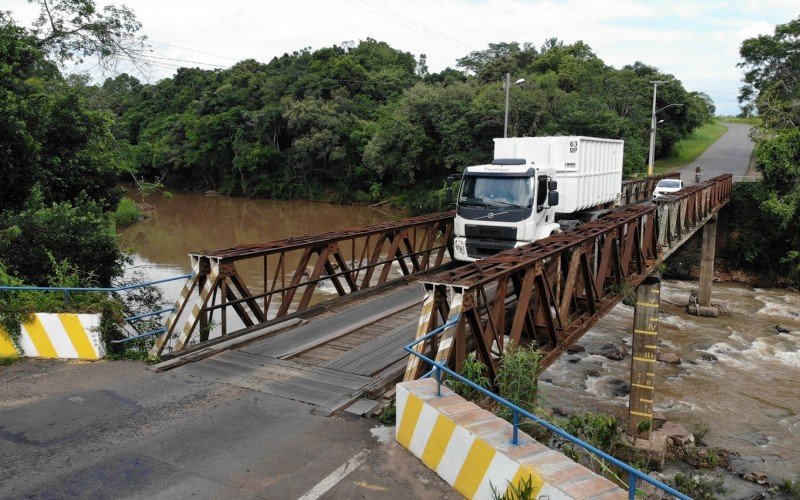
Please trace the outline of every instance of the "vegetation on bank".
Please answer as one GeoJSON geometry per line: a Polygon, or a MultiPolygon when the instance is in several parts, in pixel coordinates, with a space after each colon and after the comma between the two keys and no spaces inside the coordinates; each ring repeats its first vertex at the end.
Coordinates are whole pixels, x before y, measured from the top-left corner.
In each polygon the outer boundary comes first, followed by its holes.
{"type": "Polygon", "coordinates": [[[114,217],[117,229],[119,228],[133,224],[141,220],[142,218],[142,214],[140,209],[136,203],[131,199],[123,196],[114,212],[114,217]]]}
{"type": "Polygon", "coordinates": [[[716,119],[718,122],[725,123],[739,123],[743,124],[756,125],[760,124],[760,119],[756,116],[717,116],[716,119]]]}
{"type": "Polygon", "coordinates": [[[800,284],[800,129],[800,107],[797,103],[800,95],[800,53],[797,49],[800,35],[800,17],[785,24],[777,25],[772,35],[763,35],[743,41],[740,52],[743,61],[738,65],[745,70],[745,83],[739,97],[745,115],[757,113],[759,120],[753,136],[756,143],[754,155],[756,169],[764,175],[760,184],[749,187],[737,187],[733,203],[745,207],[753,207],[750,220],[741,220],[740,236],[737,251],[742,262],[753,269],[784,276],[796,284],[800,284]]]}
{"type": "Polygon", "coordinates": [[[699,127],[686,137],[677,142],[672,149],[669,155],[663,157],[655,161],[654,170],[656,174],[672,171],[691,163],[710,146],[723,135],[729,129],[719,122],[709,122],[699,127]]]}

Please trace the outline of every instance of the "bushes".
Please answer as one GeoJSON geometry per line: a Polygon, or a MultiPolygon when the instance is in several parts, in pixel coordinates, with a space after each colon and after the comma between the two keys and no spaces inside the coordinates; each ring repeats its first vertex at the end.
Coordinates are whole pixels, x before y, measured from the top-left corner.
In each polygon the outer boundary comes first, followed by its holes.
{"type": "Polygon", "coordinates": [[[137,204],[129,198],[126,197],[121,200],[114,213],[114,217],[117,229],[118,228],[133,224],[142,219],[142,214],[137,204]]]}
{"type": "Polygon", "coordinates": [[[46,206],[39,191],[35,189],[24,208],[18,212],[7,211],[0,214],[0,248],[7,271],[28,284],[43,286],[50,284],[50,276],[56,271],[54,263],[69,262],[86,281],[108,287],[113,277],[120,275],[124,257],[117,245],[115,225],[111,215],[103,212],[99,204],[82,195],[73,202],[61,202],[46,206]]]}

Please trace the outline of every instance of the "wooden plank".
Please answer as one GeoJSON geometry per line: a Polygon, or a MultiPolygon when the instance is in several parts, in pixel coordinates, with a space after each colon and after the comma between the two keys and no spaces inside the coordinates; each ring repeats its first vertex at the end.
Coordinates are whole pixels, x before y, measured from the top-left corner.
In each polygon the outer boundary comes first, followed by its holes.
{"type": "Polygon", "coordinates": [[[402,348],[414,339],[415,325],[411,325],[391,332],[379,338],[364,344],[358,348],[352,350],[320,366],[322,366],[361,375],[371,375],[407,356],[407,352],[402,348]]]}
{"type": "Polygon", "coordinates": [[[423,298],[421,290],[415,287],[408,287],[397,293],[392,293],[350,309],[340,312],[336,316],[317,322],[313,322],[256,343],[243,347],[238,350],[275,358],[285,358],[293,356],[335,339],[376,321],[390,312],[398,312],[404,309],[417,306],[423,298]]]}
{"type": "Polygon", "coordinates": [[[243,370],[240,364],[227,360],[221,360],[213,358],[203,361],[202,365],[229,369],[238,376],[242,375],[263,380],[266,384],[281,384],[295,388],[298,394],[345,394],[362,387],[365,383],[355,383],[339,378],[295,370],[288,370],[284,367],[268,364],[260,368],[243,370]]]}
{"type": "Polygon", "coordinates": [[[283,373],[298,377],[304,377],[310,380],[318,379],[324,382],[334,379],[341,382],[341,384],[351,385],[369,383],[371,378],[352,374],[325,367],[312,366],[290,361],[254,355],[232,350],[220,354],[209,359],[223,361],[239,365],[243,368],[255,370],[264,369],[272,370],[276,373],[283,373]]]}

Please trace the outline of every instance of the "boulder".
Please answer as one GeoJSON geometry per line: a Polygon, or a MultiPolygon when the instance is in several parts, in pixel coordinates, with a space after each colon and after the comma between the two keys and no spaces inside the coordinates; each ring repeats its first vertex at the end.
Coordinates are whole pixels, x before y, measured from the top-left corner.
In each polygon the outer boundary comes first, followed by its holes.
{"type": "Polygon", "coordinates": [[[627,355],[627,351],[625,347],[609,343],[604,345],[596,352],[592,353],[606,357],[607,359],[614,360],[618,361],[624,359],[627,355]]]}
{"type": "Polygon", "coordinates": [[[776,324],[775,329],[778,333],[790,333],[791,331],[791,329],[787,327],[779,325],[777,325],[776,324]]]}
{"type": "Polygon", "coordinates": [[[673,364],[681,364],[681,359],[677,354],[670,352],[659,352],[656,357],[657,361],[673,364]]]}
{"type": "Polygon", "coordinates": [[[766,474],[762,472],[750,472],[742,474],[742,479],[761,485],[768,485],[768,479],[766,474]]]}
{"type": "Polygon", "coordinates": [[[660,431],[665,434],[669,442],[674,446],[681,447],[687,444],[694,443],[694,436],[682,425],[674,422],[666,421],[661,427],[660,431]]]}
{"type": "Polygon", "coordinates": [[[610,381],[609,384],[611,387],[611,394],[616,397],[625,396],[629,395],[630,391],[630,385],[626,382],[622,380],[616,379],[610,381]]]}
{"type": "Polygon", "coordinates": [[[570,413],[569,411],[563,408],[558,407],[554,407],[552,410],[553,414],[562,417],[567,417],[571,414],[570,413]]]}
{"type": "Polygon", "coordinates": [[[716,355],[709,353],[701,353],[698,357],[699,360],[705,361],[714,362],[718,361],[718,357],[716,355]]]}
{"type": "Polygon", "coordinates": [[[652,430],[660,430],[663,426],[667,419],[664,415],[658,412],[654,412],[652,416],[652,430]]]}
{"type": "Polygon", "coordinates": [[[570,363],[578,363],[581,359],[580,357],[576,356],[571,356],[566,360],[570,363]]]}
{"type": "Polygon", "coordinates": [[[585,347],[579,344],[575,344],[567,348],[567,353],[570,354],[575,354],[579,353],[584,352],[586,351],[585,347]]]}

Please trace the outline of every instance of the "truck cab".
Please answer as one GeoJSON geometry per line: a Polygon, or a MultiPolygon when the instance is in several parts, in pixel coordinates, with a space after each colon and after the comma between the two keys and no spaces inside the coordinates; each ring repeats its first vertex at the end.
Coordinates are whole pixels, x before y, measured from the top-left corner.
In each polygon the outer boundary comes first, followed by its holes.
{"type": "Polygon", "coordinates": [[[514,248],[548,236],[560,226],[555,221],[554,206],[558,203],[557,183],[552,179],[555,172],[551,169],[538,169],[528,164],[525,159],[495,159],[492,164],[467,167],[464,171],[457,201],[454,247],[456,261],[472,261],[487,257],[505,249],[514,248]]]}

